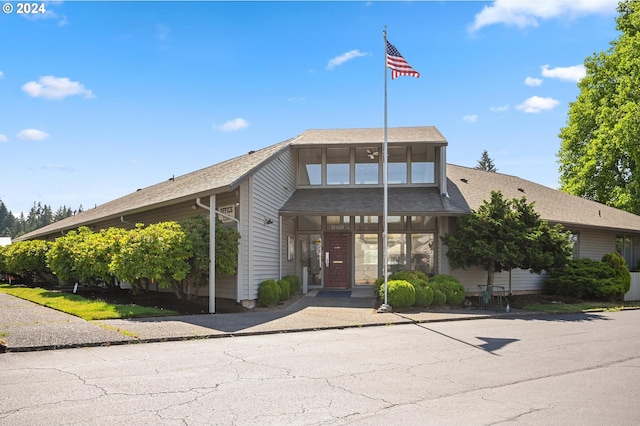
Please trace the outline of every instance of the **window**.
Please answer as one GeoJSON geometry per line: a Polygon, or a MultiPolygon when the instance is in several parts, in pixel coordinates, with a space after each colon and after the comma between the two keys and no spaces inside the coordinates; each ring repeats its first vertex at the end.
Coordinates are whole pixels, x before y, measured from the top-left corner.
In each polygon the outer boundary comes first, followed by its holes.
{"type": "Polygon", "coordinates": [[[355,229],[358,231],[372,230],[377,231],[379,228],[379,216],[355,216],[354,220],[355,224],[355,229]]]}
{"type": "Polygon", "coordinates": [[[407,156],[405,147],[389,147],[388,164],[388,184],[407,184],[407,156]]]}
{"type": "Polygon", "coordinates": [[[411,269],[424,272],[426,275],[430,276],[435,273],[434,262],[435,257],[434,254],[434,246],[435,234],[431,233],[426,233],[422,234],[411,234],[411,269]]]}
{"type": "Polygon", "coordinates": [[[628,235],[616,235],[616,250],[625,260],[630,271],[631,270],[635,270],[638,263],[635,256],[635,247],[633,243],[633,238],[628,235]]]}
{"type": "Polygon", "coordinates": [[[355,183],[358,185],[364,184],[375,185],[379,184],[379,148],[370,148],[355,148],[355,183]]]}
{"type": "Polygon", "coordinates": [[[579,247],[579,241],[580,241],[579,237],[579,233],[573,233],[569,234],[569,241],[572,245],[573,253],[573,257],[574,259],[578,259],[580,258],[579,247]]]}
{"type": "Polygon", "coordinates": [[[349,148],[327,148],[327,185],[346,185],[350,184],[350,167],[349,148]]]}
{"type": "Polygon", "coordinates": [[[427,145],[417,145],[412,147],[411,152],[411,182],[415,184],[420,183],[435,183],[435,147],[427,145]]]}
{"type": "Polygon", "coordinates": [[[299,229],[305,231],[314,231],[321,230],[321,216],[299,216],[299,229]]]}
{"type": "Polygon", "coordinates": [[[434,216],[411,216],[411,225],[413,230],[417,230],[424,229],[431,230],[436,228],[436,221],[434,216]]]}
{"type": "Polygon", "coordinates": [[[330,231],[345,230],[350,230],[350,216],[326,216],[326,230],[330,231]]]}
{"type": "Polygon", "coordinates": [[[299,183],[301,186],[310,185],[322,185],[322,150],[318,148],[299,149],[299,183]]]}

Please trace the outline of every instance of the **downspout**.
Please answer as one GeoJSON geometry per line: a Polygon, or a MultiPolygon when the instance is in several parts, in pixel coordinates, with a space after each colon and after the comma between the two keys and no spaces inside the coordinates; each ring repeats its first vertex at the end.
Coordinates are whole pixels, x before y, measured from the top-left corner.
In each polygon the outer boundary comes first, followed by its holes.
{"type": "Polygon", "coordinates": [[[278,231],[279,237],[278,235],[279,248],[278,255],[279,253],[278,262],[278,279],[282,279],[282,223],[283,219],[281,215],[279,218],[279,226],[278,231]]]}
{"type": "Polygon", "coordinates": [[[236,222],[239,231],[239,220],[224,213],[220,212],[215,209],[216,195],[210,195],[210,205],[208,206],[202,203],[199,197],[195,200],[197,205],[209,211],[210,227],[210,244],[209,251],[210,255],[209,288],[209,313],[215,313],[215,243],[216,245],[215,235],[216,215],[220,215],[236,222]]]}
{"type": "Polygon", "coordinates": [[[128,225],[136,227],[135,226],[135,225],[131,223],[124,220],[124,216],[122,215],[120,218],[121,222],[128,225]]]}

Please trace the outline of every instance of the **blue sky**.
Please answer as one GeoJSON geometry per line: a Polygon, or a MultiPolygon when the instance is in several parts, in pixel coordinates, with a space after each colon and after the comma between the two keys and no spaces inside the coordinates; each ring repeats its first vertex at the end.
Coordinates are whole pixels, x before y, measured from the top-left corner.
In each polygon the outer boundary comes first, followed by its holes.
{"type": "Polygon", "coordinates": [[[618,38],[615,28],[616,0],[502,0],[456,2],[167,2],[87,1],[45,2],[45,14],[18,14],[15,1],[11,13],[0,13],[0,156],[5,174],[0,185],[0,200],[15,214],[28,211],[35,200],[47,205],[90,208],[136,190],[296,136],[307,129],[366,127],[383,127],[384,57],[382,31],[387,25],[388,38],[422,77],[388,79],[388,127],[435,125],[448,140],[448,162],[473,167],[486,148],[501,173],[511,174],[552,187],[558,187],[557,136],[566,119],[569,103],[575,100],[585,57],[609,49],[609,42],[618,38]]]}

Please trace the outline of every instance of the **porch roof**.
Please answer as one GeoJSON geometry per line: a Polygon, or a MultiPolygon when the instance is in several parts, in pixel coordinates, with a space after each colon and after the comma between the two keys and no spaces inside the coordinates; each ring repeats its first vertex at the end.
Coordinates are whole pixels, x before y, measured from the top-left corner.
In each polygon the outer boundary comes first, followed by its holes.
{"type": "MultiPolygon", "coordinates": [[[[316,189],[298,189],[289,199],[280,210],[280,214],[286,216],[309,215],[383,215],[384,196],[383,188],[318,188],[316,189]]],[[[412,187],[392,188],[388,188],[388,215],[435,215],[439,216],[448,215],[460,215],[469,214],[471,210],[457,188],[447,196],[440,196],[438,188],[412,187]]]]}

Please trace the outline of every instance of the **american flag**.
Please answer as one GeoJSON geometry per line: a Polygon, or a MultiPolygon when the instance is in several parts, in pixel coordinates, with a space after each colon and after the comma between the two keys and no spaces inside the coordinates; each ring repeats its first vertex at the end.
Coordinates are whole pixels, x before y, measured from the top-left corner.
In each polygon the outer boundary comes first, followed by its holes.
{"type": "Polygon", "coordinates": [[[392,80],[399,76],[410,76],[415,77],[419,79],[420,73],[413,69],[403,57],[397,49],[389,42],[385,40],[387,49],[386,50],[387,63],[387,67],[392,70],[391,74],[392,80]]]}

